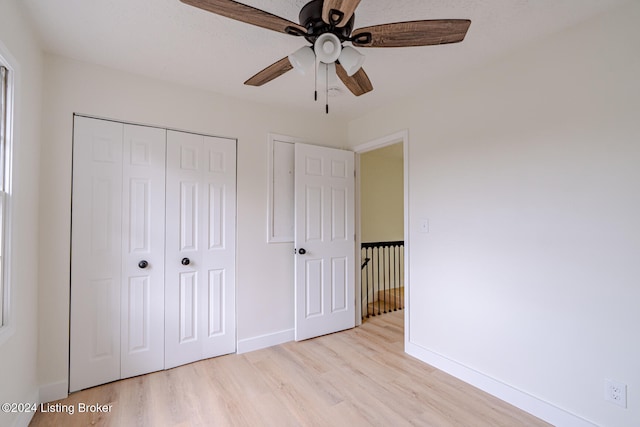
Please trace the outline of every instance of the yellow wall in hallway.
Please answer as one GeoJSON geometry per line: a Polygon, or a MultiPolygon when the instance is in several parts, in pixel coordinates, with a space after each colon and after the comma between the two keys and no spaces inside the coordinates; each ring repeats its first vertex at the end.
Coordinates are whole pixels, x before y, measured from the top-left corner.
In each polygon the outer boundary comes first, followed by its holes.
{"type": "Polygon", "coordinates": [[[404,191],[403,186],[403,147],[401,143],[392,145],[368,152],[362,153],[360,159],[360,168],[361,236],[362,242],[388,241],[403,240],[404,233],[403,228],[403,217],[404,213],[403,204],[404,191]]]}

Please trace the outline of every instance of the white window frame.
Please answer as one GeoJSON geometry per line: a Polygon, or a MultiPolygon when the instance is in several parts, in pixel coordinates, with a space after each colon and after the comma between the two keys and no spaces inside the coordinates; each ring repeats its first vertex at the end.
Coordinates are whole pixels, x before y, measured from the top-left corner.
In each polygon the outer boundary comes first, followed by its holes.
{"type": "Polygon", "coordinates": [[[5,126],[3,139],[0,143],[0,197],[0,309],[0,345],[12,334],[14,327],[12,307],[10,263],[11,247],[11,200],[12,152],[15,97],[16,68],[17,64],[4,45],[0,41],[0,65],[7,70],[7,81],[5,97],[6,101],[3,114],[1,111],[0,115],[4,114],[5,126]]]}

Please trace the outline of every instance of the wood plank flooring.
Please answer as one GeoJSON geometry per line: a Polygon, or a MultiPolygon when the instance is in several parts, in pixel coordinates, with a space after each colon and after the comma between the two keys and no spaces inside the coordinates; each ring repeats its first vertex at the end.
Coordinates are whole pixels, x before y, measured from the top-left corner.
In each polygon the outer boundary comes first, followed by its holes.
{"type": "Polygon", "coordinates": [[[446,427],[549,426],[544,422],[403,353],[403,310],[369,319],[359,328],[298,343],[293,342],[241,355],[228,355],[100,386],[74,393],[66,399],[52,403],[74,408],[74,413],[36,413],[30,426],[208,426],[420,426],[446,427]],[[105,413],[87,412],[79,414],[80,403],[111,405],[111,410],[105,413]]]}

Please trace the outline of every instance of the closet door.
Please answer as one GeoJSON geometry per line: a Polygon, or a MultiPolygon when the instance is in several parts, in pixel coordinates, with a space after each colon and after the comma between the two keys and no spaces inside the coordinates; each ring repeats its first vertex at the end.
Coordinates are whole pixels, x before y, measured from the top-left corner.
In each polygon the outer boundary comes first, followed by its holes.
{"type": "Polygon", "coordinates": [[[166,130],[141,126],[125,125],[124,130],[122,209],[123,233],[122,250],[121,311],[121,377],[125,378],[164,369],[164,272],[165,182],[166,130]]]}
{"type": "Polygon", "coordinates": [[[179,132],[167,131],[167,178],[165,310],[165,369],[194,361],[235,351],[235,223],[236,189],[235,174],[236,166],[235,141],[179,132]]]}
{"type": "Polygon", "coordinates": [[[164,368],[164,227],[166,130],[75,116],[74,127],[71,294],[70,392],[164,368]]]}
{"type": "Polygon", "coordinates": [[[115,380],[120,378],[120,300],[122,229],[122,164],[123,124],[107,121],[91,119],[76,116],[74,120],[72,233],[70,355],[70,392],[115,380]]]}
{"type": "Polygon", "coordinates": [[[70,392],[117,380],[235,351],[235,248],[236,164],[235,141],[76,116],[74,123],[70,357],[70,392]]]}

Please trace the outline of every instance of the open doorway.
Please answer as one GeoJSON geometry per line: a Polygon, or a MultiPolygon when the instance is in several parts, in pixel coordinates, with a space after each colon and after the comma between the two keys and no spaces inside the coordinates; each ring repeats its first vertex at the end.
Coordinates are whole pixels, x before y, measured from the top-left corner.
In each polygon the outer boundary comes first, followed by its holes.
{"type": "Polygon", "coordinates": [[[357,201],[358,235],[357,241],[360,270],[358,276],[360,321],[365,322],[370,318],[405,309],[405,193],[405,151],[406,135],[402,133],[357,147],[358,193],[357,201]]]}

